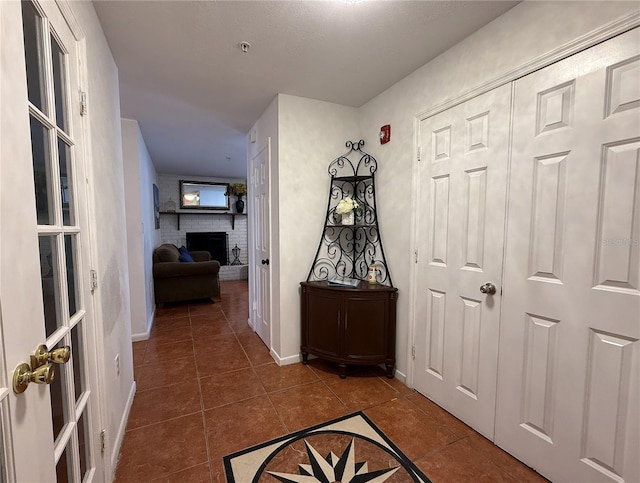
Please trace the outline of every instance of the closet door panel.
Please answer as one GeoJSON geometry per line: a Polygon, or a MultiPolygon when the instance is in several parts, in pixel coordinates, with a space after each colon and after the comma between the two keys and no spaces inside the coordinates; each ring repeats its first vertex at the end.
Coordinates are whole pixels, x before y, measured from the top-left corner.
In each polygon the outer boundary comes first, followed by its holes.
{"type": "Polygon", "coordinates": [[[515,82],[512,151],[506,243],[496,419],[496,443],[553,481],[640,481],[638,450],[640,430],[638,411],[640,404],[638,380],[640,348],[640,164],[640,34],[636,29],[525,77],[515,82]]]}
{"type": "Polygon", "coordinates": [[[420,122],[423,159],[420,165],[420,194],[418,286],[416,341],[416,373],[414,382],[417,389],[489,438],[493,438],[497,368],[498,332],[503,248],[511,86],[506,85],[420,122]],[[492,282],[497,288],[494,294],[481,293],[480,286],[492,282]]]}

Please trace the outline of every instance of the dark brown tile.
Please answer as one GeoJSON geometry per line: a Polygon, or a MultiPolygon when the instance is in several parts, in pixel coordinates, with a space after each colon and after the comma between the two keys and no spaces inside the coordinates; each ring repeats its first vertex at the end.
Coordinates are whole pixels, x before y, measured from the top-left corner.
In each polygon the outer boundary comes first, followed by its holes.
{"type": "Polygon", "coordinates": [[[345,379],[333,378],[325,380],[325,383],[348,408],[352,411],[364,409],[396,398],[399,394],[394,388],[384,383],[375,375],[365,376],[350,376],[345,379]]]}
{"type": "Polygon", "coordinates": [[[285,434],[286,430],[267,396],[260,396],[252,399],[205,411],[205,416],[210,458],[213,460],[236,451],[285,434]]]}
{"type": "Polygon", "coordinates": [[[255,344],[248,344],[243,346],[243,348],[252,365],[255,366],[266,364],[275,362],[270,353],[269,349],[260,341],[259,343],[255,344]]]}
{"type": "Polygon", "coordinates": [[[135,397],[128,420],[127,429],[133,429],[162,421],[179,417],[201,411],[200,392],[198,385],[193,381],[186,381],[187,383],[176,384],[138,392],[135,397]]]}
{"type": "Polygon", "coordinates": [[[242,349],[234,333],[230,332],[231,333],[220,334],[216,335],[212,334],[208,336],[200,336],[194,340],[194,348],[197,356],[205,353],[226,352],[233,350],[235,351],[242,352],[242,349]]]}
{"type": "Polygon", "coordinates": [[[299,363],[283,366],[278,366],[275,362],[254,367],[255,371],[267,392],[279,391],[291,387],[317,381],[317,376],[307,367],[299,363]]]}
{"type": "Polygon", "coordinates": [[[326,386],[322,381],[303,385],[277,392],[270,393],[269,397],[289,432],[295,431],[321,423],[339,417],[348,413],[348,409],[340,401],[326,386]]]}
{"type": "Polygon", "coordinates": [[[211,474],[208,463],[199,465],[153,480],[154,482],[169,483],[182,483],[186,482],[193,483],[211,483],[211,474]]]}
{"type": "Polygon", "coordinates": [[[243,347],[247,345],[260,344],[265,344],[255,331],[247,331],[236,334],[238,340],[243,347]]]}
{"type": "Polygon", "coordinates": [[[188,315],[180,316],[181,317],[155,319],[153,325],[151,335],[152,340],[156,334],[164,330],[171,329],[175,329],[186,328],[190,327],[190,319],[188,315]]]}
{"type": "Polygon", "coordinates": [[[116,478],[117,483],[148,481],[175,473],[184,469],[207,463],[207,453],[202,413],[195,414],[155,424],[126,432],[117,469],[116,478]]]}
{"type": "Polygon", "coordinates": [[[247,332],[253,332],[253,330],[248,324],[246,320],[247,319],[243,320],[229,320],[229,324],[233,331],[238,334],[240,333],[247,332]]]}
{"type": "Polygon", "coordinates": [[[474,432],[464,439],[472,448],[490,460],[505,472],[519,482],[528,483],[543,483],[549,481],[512,456],[507,453],[480,434],[474,432]]]}
{"type": "Polygon", "coordinates": [[[200,383],[204,408],[209,409],[248,399],[265,394],[265,391],[253,370],[249,368],[200,378],[200,383]]]}
{"type": "Polygon", "coordinates": [[[244,352],[236,342],[238,348],[234,348],[225,350],[199,350],[196,354],[196,361],[199,377],[211,376],[251,367],[250,363],[244,352]]]}
{"type": "Polygon", "coordinates": [[[189,316],[189,308],[187,304],[174,304],[176,305],[165,304],[165,306],[157,308],[154,315],[155,320],[171,318],[189,316]]]}
{"type": "Polygon", "coordinates": [[[216,336],[226,334],[233,334],[233,331],[224,316],[214,317],[196,315],[191,317],[191,329],[193,333],[193,337],[198,340],[202,338],[216,336]]]}
{"type": "Polygon", "coordinates": [[[214,314],[221,313],[222,309],[221,305],[210,300],[203,300],[201,301],[196,301],[189,304],[189,314],[192,316],[196,314],[214,314]]]}
{"type": "Polygon", "coordinates": [[[364,412],[409,458],[413,460],[455,441],[457,437],[448,430],[439,426],[435,426],[430,423],[427,417],[405,398],[399,398],[368,409],[364,412]]]}
{"type": "Polygon", "coordinates": [[[138,391],[142,391],[155,388],[178,383],[182,381],[195,381],[197,378],[197,374],[194,355],[184,358],[157,362],[157,363],[143,365],[134,368],[134,375],[138,391]]]}
{"type": "Polygon", "coordinates": [[[144,363],[144,357],[148,341],[140,341],[132,343],[133,359],[133,363],[134,367],[135,367],[144,363]]]}
{"type": "Polygon", "coordinates": [[[474,450],[466,441],[460,440],[415,461],[416,465],[435,483],[465,483],[470,482],[513,483],[517,481],[505,473],[496,465],[479,452],[474,450]]]}
{"type": "Polygon", "coordinates": [[[381,381],[389,385],[397,391],[400,395],[405,396],[411,395],[415,393],[415,391],[407,386],[399,380],[395,378],[390,379],[385,376],[384,377],[380,377],[381,381]]]}
{"type": "Polygon", "coordinates": [[[445,427],[454,433],[458,439],[474,433],[475,431],[451,414],[424,396],[418,393],[414,393],[406,398],[418,407],[418,408],[428,416],[434,425],[445,427]]]}
{"type": "Polygon", "coordinates": [[[222,458],[215,458],[210,461],[210,469],[213,483],[228,483],[226,476],[223,462],[222,458]]]}
{"type": "Polygon", "coordinates": [[[150,341],[146,350],[144,360],[144,364],[148,364],[184,358],[194,355],[192,340],[182,340],[184,341],[171,342],[159,344],[155,344],[154,341],[150,341]]]}
{"type": "Polygon", "coordinates": [[[163,344],[187,340],[192,340],[192,334],[191,327],[185,326],[186,327],[170,328],[160,329],[153,332],[149,344],[154,345],[163,344]]]}

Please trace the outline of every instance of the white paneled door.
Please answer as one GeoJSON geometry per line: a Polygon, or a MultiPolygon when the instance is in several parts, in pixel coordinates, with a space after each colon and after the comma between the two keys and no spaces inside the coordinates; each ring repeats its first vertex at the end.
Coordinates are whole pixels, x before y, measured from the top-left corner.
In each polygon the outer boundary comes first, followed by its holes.
{"type": "Polygon", "coordinates": [[[495,406],[499,325],[501,300],[502,270],[511,88],[507,85],[422,121],[420,126],[421,156],[419,167],[419,200],[417,290],[414,387],[489,438],[493,438],[495,406]]]}
{"type": "Polygon", "coordinates": [[[2,344],[0,386],[0,481],[35,482],[77,482],[104,481],[99,442],[100,434],[93,324],[89,283],[86,195],[79,102],[79,42],[59,8],[64,2],[24,2],[0,2],[1,66],[0,99],[0,312],[2,344]]]}
{"type": "Polygon", "coordinates": [[[271,348],[270,301],[270,220],[269,191],[270,145],[270,138],[267,142],[250,161],[250,180],[251,186],[253,230],[252,236],[253,244],[252,249],[253,255],[252,278],[253,296],[250,302],[252,304],[251,315],[253,328],[267,346],[271,348]]]}
{"type": "Polygon", "coordinates": [[[639,400],[640,312],[640,32],[636,29],[528,76],[515,82],[513,145],[506,248],[496,426],[496,443],[555,482],[640,482],[639,400]]]}

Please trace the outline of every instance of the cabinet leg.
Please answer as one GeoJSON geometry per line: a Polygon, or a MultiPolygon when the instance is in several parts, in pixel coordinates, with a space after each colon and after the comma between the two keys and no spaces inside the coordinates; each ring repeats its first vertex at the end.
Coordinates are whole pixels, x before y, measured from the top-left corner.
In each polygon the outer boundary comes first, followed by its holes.
{"type": "Polygon", "coordinates": [[[347,373],[346,375],[347,365],[343,363],[340,363],[338,364],[339,368],[339,377],[342,379],[346,379],[347,373]]]}
{"type": "Polygon", "coordinates": [[[394,375],[393,374],[393,369],[394,365],[392,364],[385,364],[386,368],[386,377],[390,379],[393,379],[394,375]]]}
{"type": "Polygon", "coordinates": [[[302,363],[305,365],[309,364],[308,363],[308,353],[306,352],[302,352],[302,363]]]}

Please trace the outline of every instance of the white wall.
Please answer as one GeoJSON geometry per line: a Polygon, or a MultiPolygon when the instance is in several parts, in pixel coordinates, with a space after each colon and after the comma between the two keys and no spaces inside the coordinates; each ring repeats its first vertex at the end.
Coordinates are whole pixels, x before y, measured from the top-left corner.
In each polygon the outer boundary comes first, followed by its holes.
{"type": "Polygon", "coordinates": [[[84,120],[88,130],[84,133],[89,152],[88,167],[90,197],[89,202],[92,219],[92,267],[98,271],[98,288],[93,297],[96,318],[95,323],[101,333],[102,345],[99,349],[103,363],[100,370],[104,378],[102,396],[105,402],[104,410],[107,450],[111,463],[115,465],[120,439],[124,433],[126,417],[134,392],[128,267],[127,262],[126,224],[124,178],[121,136],[118,72],[92,4],[88,1],[68,3],[86,37],[86,68],[87,76],[84,88],[87,94],[88,112],[84,120]],[[116,373],[115,355],[120,356],[120,375],[116,373]]]}
{"type": "Polygon", "coordinates": [[[155,307],[153,292],[152,255],[153,249],[160,244],[160,230],[155,228],[153,197],[153,184],[158,184],[157,174],[136,120],[122,119],[122,133],[126,213],[129,279],[129,286],[131,305],[131,331],[133,340],[147,340],[152,326],[155,307]]]}
{"type": "Polygon", "coordinates": [[[327,102],[280,94],[278,98],[278,136],[279,151],[277,160],[278,170],[278,189],[277,208],[279,215],[279,243],[279,276],[273,283],[279,285],[280,298],[275,303],[279,305],[279,320],[274,319],[274,332],[279,331],[279,346],[274,348],[278,354],[281,362],[287,363],[299,361],[300,339],[300,283],[307,279],[322,233],[330,187],[330,177],[327,170],[328,166],[334,159],[348,151],[345,145],[347,140],[357,141],[359,137],[357,109],[327,102]]]}
{"type": "MultiPolygon", "coordinates": [[[[400,378],[407,373],[408,366],[413,254],[412,234],[413,218],[413,171],[417,141],[415,135],[416,115],[456,97],[632,11],[639,10],[636,2],[523,2],[440,56],[414,72],[360,108],[359,113],[360,132],[367,143],[365,149],[377,158],[379,168],[376,179],[379,221],[383,244],[394,283],[399,290],[397,317],[397,368],[400,378]],[[391,142],[382,146],[376,141],[380,127],[386,124],[392,124],[391,142]]],[[[421,216],[418,206],[415,216],[421,216]]]]}

